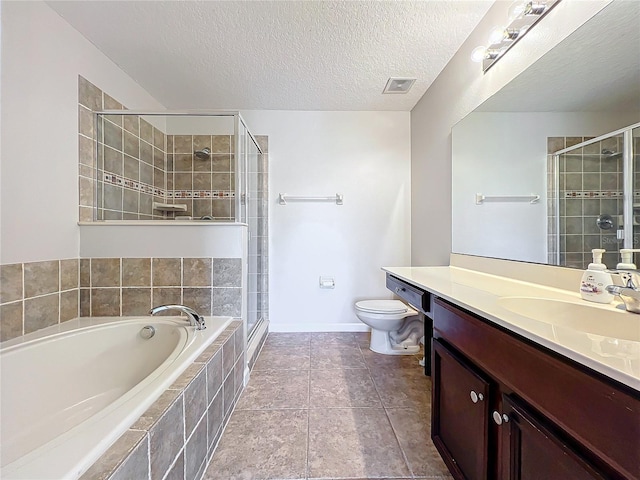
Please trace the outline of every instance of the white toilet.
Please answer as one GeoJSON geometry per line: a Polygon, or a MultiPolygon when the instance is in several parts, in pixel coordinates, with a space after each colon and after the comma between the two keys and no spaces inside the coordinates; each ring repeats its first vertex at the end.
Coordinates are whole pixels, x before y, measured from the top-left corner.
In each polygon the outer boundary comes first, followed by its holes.
{"type": "Polygon", "coordinates": [[[366,300],[355,303],[356,316],[371,329],[370,349],[375,352],[390,355],[410,355],[420,352],[419,342],[424,335],[424,325],[416,310],[398,300],[366,300]]]}

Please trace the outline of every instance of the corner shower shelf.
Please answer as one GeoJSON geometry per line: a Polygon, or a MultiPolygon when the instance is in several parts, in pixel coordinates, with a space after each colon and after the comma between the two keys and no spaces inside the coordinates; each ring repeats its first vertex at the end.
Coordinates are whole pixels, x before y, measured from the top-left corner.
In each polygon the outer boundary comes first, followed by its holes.
{"type": "Polygon", "coordinates": [[[153,202],[152,205],[153,210],[157,210],[167,212],[183,212],[187,210],[187,205],[183,204],[168,204],[153,202]]]}

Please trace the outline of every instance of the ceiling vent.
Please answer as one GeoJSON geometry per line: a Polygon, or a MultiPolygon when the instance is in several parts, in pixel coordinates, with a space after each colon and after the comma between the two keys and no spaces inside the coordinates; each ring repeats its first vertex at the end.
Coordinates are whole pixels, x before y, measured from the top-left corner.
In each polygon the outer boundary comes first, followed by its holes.
{"type": "Polygon", "coordinates": [[[388,81],[383,91],[383,94],[404,94],[408,92],[411,88],[416,80],[415,78],[391,77],[388,81]]]}

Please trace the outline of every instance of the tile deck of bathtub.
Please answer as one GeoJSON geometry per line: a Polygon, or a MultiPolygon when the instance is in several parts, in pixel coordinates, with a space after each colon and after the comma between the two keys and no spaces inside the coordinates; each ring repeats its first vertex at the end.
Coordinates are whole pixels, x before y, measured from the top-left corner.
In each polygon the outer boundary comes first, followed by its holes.
{"type": "Polygon", "coordinates": [[[419,356],[389,356],[376,354],[368,349],[368,333],[312,333],[286,334],[270,333],[257,360],[249,383],[241,396],[204,476],[205,480],[320,479],[353,479],[376,478],[411,479],[451,479],[447,469],[430,440],[430,400],[431,382],[418,364],[419,356]]]}

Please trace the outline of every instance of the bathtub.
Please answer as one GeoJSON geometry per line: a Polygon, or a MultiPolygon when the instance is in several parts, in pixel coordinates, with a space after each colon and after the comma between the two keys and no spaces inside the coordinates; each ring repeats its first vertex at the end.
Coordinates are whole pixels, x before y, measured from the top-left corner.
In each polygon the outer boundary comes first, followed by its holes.
{"type": "Polygon", "coordinates": [[[87,318],[73,320],[3,343],[0,352],[0,476],[3,480],[76,479],[94,463],[146,410],[232,321],[231,317],[206,317],[206,329],[198,332],[181,317],[122,317],[118,318],[87,318]],[[154,336],[146,340],[141,333],[145,326],[151,326],[156,330],[154,336]]]}

